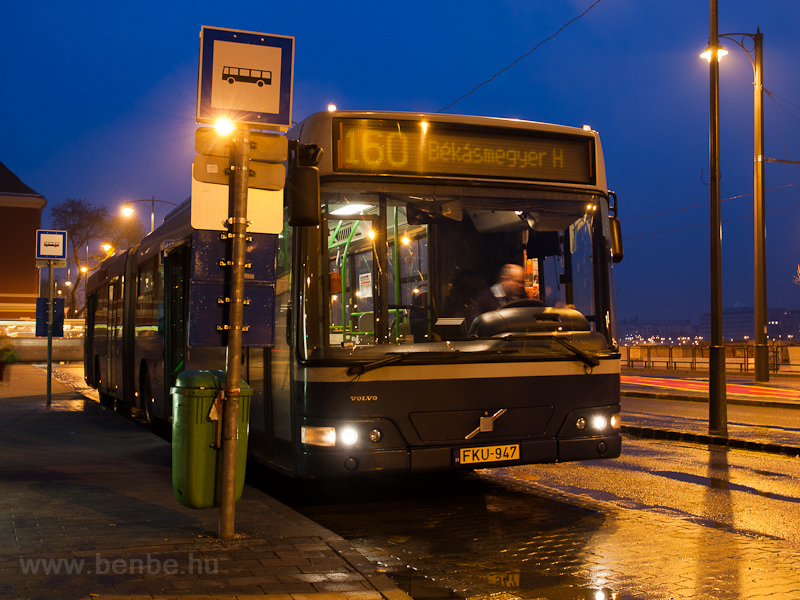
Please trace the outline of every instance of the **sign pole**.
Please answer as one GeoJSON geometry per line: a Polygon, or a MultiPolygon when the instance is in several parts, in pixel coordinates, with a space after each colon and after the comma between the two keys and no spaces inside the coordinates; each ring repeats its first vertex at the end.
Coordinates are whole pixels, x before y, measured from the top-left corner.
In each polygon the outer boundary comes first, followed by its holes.
{"type": "Polygon", "coordinates": [[[226,540],[234,538],[235,492],[241,371],[243,311],[244,305],[244,278],[246,249],[248,182],[250,166],[250,127],[239,123],[235,133],[232,171],[233,177],[233,210],[228,222],[228,236],[231,240],[232,252],[227,360],[227,382],[223,415],[222,476],[221,486],[219,538],[226,540]]]}
{"type": "Polygon", "coordinates": [[[46,395],[46,407],[50,409],[51,403],[51,388],[52,366],[52,348],[53,326],[54,292],[54,275],[53,260],[48,260],[49,280],[47,330],[48,334],[47,347],[47,372],[46,395]]]}

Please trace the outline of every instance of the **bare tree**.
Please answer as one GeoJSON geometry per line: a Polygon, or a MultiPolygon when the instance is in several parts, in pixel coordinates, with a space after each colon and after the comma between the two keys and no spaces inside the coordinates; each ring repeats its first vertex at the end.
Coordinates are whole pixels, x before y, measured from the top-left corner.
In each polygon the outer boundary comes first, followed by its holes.
{"type": "Polygon", "coordinates": [[[72,249],[68,261],[74,266],[75,274],[69,288],[68,298],[69,308],[68,315],[73,318],[82,316],[85,304],[81,294],[86,277],[113,253],[122,251],[137,244],[145,235],[144,228],[137,219],[128,220],[118,216],[111,216],[106,206],[92,204],[85,199],[69,199],[52,208],[53,228],[65,231],[72,249]],[[105,251],[101,244],[111,245],[111,250],[105,251]]]}

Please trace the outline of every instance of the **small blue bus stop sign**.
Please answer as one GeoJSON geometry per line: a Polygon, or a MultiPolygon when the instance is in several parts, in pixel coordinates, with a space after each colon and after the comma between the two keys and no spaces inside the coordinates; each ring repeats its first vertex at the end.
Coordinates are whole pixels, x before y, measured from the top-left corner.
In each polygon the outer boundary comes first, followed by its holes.
{"type": "Polygon", "coordinates": [[[258,126],[271,126],[279,129],[291,127],[291,118],[294,54],[294,37],[208,27],[202,26],[200,36],[200,67],[198,85],[197,122],[212,123],[222,116],[235,122],[258,126]]]}
{"type": "Polygon", "coordinates": [[[67,231],[37,230],[37,241],[36,260],[66,260],[67,256],[67,231]]]}

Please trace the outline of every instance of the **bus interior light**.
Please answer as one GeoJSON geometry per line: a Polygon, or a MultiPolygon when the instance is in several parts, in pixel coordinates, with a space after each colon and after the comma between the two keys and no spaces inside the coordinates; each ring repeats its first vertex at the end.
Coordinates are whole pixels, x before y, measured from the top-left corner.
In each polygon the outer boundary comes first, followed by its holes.
{"type": "Polygon", "coordinates": [[[326,446],[330,447],[335,445],[336,441],[336,432],[334,427],[321,427],[301,426],[301,443],[309,445],[322,446],[326,446]]]}
{"type": "Polygon", "coordinates": [[[351,215],[359,213],[371,207],[370,205],[364,204],[347,204],[330,211],[329,214],[333,215],[342,216],[351,215]]]}

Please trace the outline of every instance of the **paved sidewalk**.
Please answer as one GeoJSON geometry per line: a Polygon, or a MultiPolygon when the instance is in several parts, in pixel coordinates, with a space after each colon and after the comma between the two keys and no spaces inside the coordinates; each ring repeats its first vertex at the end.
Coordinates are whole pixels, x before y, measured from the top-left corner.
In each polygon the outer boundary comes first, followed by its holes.
{"type": "Polygon", "coordinates": [[[629,370],[622,373],[623,433],[640,437],[678,440],[796,456],[800,453],[800,378],[772,376],[767,384],[755,383],[752,376],[728,376],[726,383],[726,400],[728,407],[728,426],[725,434],[709,433],[707,409],[700,410],[688,403],[709,404],[708,374],[697,373],[653,372],[645,373],[629,370]],[[629,399],[640,398],[650,400],[650,409],[636,411],[629,399]],[[759,412],[768,418],[755,419],[759,412]]]}
{"type": "Polygon", "coordinates": [[[224,542],[217,540],[218,509],[194,510],[181,506],[172,494],[170,445],[56,380],[52,382],[52,408],[45,408],[46,372],[32,365],[15,365],[11,370],[11,385],[0,388],[0,598],[120,599],[179,598],[235,598],[270,597],[276,600],[410,600],[390,579],[341,538],[248,485],[236,507],[236,540],[224,542]]]}

